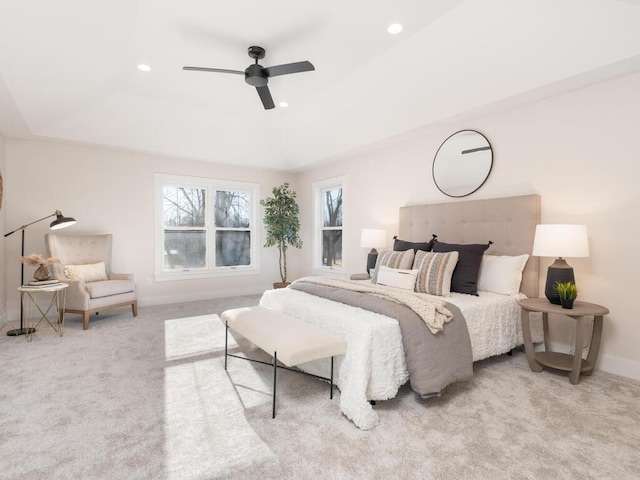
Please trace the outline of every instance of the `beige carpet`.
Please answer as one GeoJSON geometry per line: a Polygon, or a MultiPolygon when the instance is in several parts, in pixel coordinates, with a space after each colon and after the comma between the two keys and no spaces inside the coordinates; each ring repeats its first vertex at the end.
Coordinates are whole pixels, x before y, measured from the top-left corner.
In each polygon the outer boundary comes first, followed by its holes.
{"type": "MultiPolygon", "coordinates": [[[[270,414],[271,371],[268,367],[230,358],[228,372],[224,372],[224,329],[217,315],[227,308],[256,304],[259,297],[252,296],[140,309],[140,316],[134,320],[127,308],[93,317],[89,331],[81,331],[80,316],[68,316],[65,337],[59,338],[48,326],[37,332],[31,345],[22,338],[0,337],[0,479],[310,479],[404,479],[601,478],[622,479],[640,478],[640,383],[598,372],[572,387],[564,374],[530,372],[523,352],[476,363],[473,381],[450,387],[441,398],[420,401],[406,385],[395,399],[377,404],[381,424],[371,431],[361,432],[339,412],[339,398],[329,401],[327,384],[309,377],[285,371],[279,372],[278,417],[272,421],[270,414]]],[[[243,340],[231,346],[236,350],[249,351],[243,340]]]]}

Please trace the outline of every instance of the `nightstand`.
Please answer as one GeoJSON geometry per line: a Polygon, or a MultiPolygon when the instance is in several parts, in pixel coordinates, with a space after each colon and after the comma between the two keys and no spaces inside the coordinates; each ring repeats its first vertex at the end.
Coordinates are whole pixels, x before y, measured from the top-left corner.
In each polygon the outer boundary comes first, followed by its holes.
{"type": "Polygon", "coordinates": [[[522,310],[521,317],[525,350],[530,368],[535,372],[540,372],[544,366],[558,370],[570,372],[569,377],[571,384],[578,384],[580,375],[591,375],[595,367],[601,340],[603,324],[603,316],[610,312],[606,307],[588,302],[575,301],[573,309],[565,309],[558,305],[552,304],[545,298],[529,298],[518,301],[522,310]],[[550,351],[549,328],[549,313],[567,316],[576,321],[574,355],[550,351]],[[545,352],[535,352],[531,334],[529,316],[531,312],[542,312],[545,352]],[[592,337],[586,360],[582,358],[583,340],[588,316],[594,316],[592,337]]]}

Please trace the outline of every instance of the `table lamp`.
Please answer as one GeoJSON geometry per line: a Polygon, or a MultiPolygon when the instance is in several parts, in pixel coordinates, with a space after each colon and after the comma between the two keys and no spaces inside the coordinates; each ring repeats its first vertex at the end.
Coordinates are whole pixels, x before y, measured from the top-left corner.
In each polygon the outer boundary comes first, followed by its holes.
{"type": "Polygon", "coordinates": [[[376,248],[385,248],[387,244],[387,231],[380,229],[363,229],[361,233],[361,239],[360,246],[364,248],[371,248],[367,258],[367,269],[366,267],[367,274],[370,274],[370,270],[374,268],[377,260],[378,253],[376,248]]]}
{"type": "Polygon", "coordinates": [[[560,304],[560,298],[555,289],[556,282],[575,282],[573,268],[569,266],[563,257],[589,257],[589,251],[587,229],[585,225],[549,224],[536,225],[532,256],[557,257],[554,263],[548,267],[545,289],[545,295],[551,304],[560,304]]]}

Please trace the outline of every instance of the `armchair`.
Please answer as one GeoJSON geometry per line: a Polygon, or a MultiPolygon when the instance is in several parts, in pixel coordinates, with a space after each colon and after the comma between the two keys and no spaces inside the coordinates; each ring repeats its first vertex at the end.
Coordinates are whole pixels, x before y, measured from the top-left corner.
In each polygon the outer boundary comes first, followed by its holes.
{"type": "Polygon", "coordinates": [[[82,314],[83,320],[83,330],[88,329],[90,314],[110,309],[131,305],[133,316],[137,317],[137,288],[133,280],[133,275],[111,272],[111,256],[112,234],[76,236],[64,235],[50,233],[45,235],[45,240],[47,255],[60,258],[60,263],[51,264],[52,275],[57,279],[69,285],[67,290],[64,311],[68,313],[82,314]],[[94,265],[104,261],[104,273],[96,275],[94,265]],[[87,274],[82,272],[87,267],[87,274]]]}

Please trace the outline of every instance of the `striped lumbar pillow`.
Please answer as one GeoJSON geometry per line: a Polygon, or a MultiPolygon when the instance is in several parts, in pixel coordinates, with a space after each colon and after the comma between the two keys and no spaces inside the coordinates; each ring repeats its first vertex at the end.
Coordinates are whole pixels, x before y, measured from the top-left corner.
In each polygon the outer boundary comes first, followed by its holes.
{"type": "Polygon", "coordinates": [[[415,256],[413,268],[419,270],[416,282],[416,291],[418,292],[441,296],[449,296],[450,292],[452,275],[458,261],[459,255],[457,251],[453,251],[445,253],[441,253],[418,251],[415,256]]]}
{"type": "Polygon", "coordinates": [[[377,283],[377,279],[379,267],[384,266],[396,269],[411,269],[414,258],[414,253],[413,249],[405,251],[385,251],[379,254],[377,259],[376,266],[371,283],[377,283]]]}

